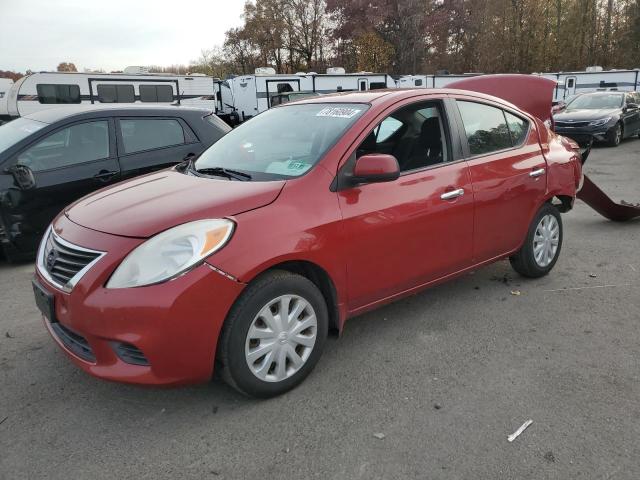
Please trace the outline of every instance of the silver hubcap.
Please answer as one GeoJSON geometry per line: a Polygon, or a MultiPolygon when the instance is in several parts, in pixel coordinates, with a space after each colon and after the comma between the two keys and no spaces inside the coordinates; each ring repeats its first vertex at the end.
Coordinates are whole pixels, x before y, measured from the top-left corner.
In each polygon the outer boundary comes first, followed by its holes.
{"type": "Polygon", "coordinates": [[[536,228],[533,243],[533,250],[536,263],[541,267],[546,267],[552,262],[556,255],[559,243],[560,228],[557,219],[552,215],[548,214],[542,218],[536,228]]]}
{"type": "Polygon", "coordinates": [[[245,357],[250,370],[255,376],[264,381],[271,382],[278,382],[290,377],[302,368],[313,351],[317,334],[317,319],[314,309],[308,301],[298,295],[285,295],[273,299],[262,308],[250,325],[245,344],[245,357]]]}

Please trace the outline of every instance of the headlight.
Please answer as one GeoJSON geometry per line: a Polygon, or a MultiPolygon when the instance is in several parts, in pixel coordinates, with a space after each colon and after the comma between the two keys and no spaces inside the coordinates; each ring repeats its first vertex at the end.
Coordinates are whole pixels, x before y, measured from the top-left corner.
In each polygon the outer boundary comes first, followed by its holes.
{"type": "Polygon", "coordinates": [[[137,247],[125,258],[115,271],[107,283],[106,288],[124,288],[144,286],[163,282],[184,273],[200,263],[207,257],[224,246],[228,241],[233,233],[234,223],[226,219],[213,219],[196,221],[180,225],[158,234],[137,247]]]}
{"type": "Polygon", "coordinates": [[[589,126],[602,126],[608,123],[611,119],[611,117],[606,117],[606,118],[593,121],[589,123],[589,126]]]}

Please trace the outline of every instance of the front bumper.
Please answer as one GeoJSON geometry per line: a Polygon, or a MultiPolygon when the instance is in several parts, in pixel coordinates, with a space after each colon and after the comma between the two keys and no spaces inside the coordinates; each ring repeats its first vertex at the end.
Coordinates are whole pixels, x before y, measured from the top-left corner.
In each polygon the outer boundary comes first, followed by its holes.
{"type": "Polygon", "coordinates": [[[607,125],[596,127],[562,127],[556,125],[554,129],[555,133],[568,137],[576,141],[581,146],[587,145],[593,141],[606,141],[608,132],[613,127],[607,124],[607,125]]]}
{"type": "Polygon", "coordinates": [[[214,271],[209,265],[204,264],[171,281],[152,286],[124,289],[104,289],[106,281],[125,255],[142,241],[108,235],[80,227],[63,218],[56,222],[56,232],[68,242],[109,252],[87,272],[70,293],[62,292],[36,271],[35,280],[48,292],[53,294],[55,317],[52,322],[43,316],[46,327],[60,347],[77,366],[94,376],[120,382],[151,385],[175,385],[208,381],[212,376],[218,336],[227,313],[245,285],[214,271]],[[123,348],[135,347],[132,353],[123,353],[123,348]],[[142,354],[145,361],[141,361],[135,349],[142,354]]]}

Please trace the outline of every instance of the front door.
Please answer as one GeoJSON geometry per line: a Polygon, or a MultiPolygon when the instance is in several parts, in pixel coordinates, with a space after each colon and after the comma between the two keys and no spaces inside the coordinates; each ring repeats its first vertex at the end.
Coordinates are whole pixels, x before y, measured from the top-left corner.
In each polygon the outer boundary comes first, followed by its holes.
{"type": "Polygon", "coordinates": [[[344,189],[338,193],[345,231],[349,307],[351,311],[362,309],[376,302],[469,267],[471,261],[473,229],[473,198],[468,167],[465,161],[451,155],[447,118],[441,102],[413,102],[397,110],[379,123],[365,138],[353,154],[357,156],[369,153],[385,153],[394,155],[400,164],[401,176],[393,182],[362,185],[344,189]]]}
{"type": "Polygon", "coordinates": [[[635,134],[640,130],[640,110],[638,100],[640,100],[637,93],[625,93],[625,102],[623,108],[624,134],[626,138],[635,134]]]}
{"type": "Polygon", "coordinates": [[[26,190],[15,189],[15,197],[10,208],[12,216],[22,218],[19,226],[22,248],[26,251],[33,250],[49,224],[64,207],[91,192],[119,180],[120,170],[116,155],[113,121],[105,118],[88,120],[64,127],[40,139],[18,154],[10,163],[27,166],[33,173],[36,187],[26,190]]]}

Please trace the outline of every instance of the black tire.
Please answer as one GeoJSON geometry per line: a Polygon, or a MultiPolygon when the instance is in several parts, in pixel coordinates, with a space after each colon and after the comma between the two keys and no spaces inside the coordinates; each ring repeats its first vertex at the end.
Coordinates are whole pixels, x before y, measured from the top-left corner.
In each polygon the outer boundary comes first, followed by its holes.
{"type": "Polygon", "coordinates": [[[606,142],[609,147],[615,147],[619,145],[623,137],[623,131],[622,127],[620,123],[618,123],[607,132],[607,138],[606,142]]]}
{"type": "Polygon", "coordinates": [[[538,278],[547,275],[553,268],[560,254],[563,240],[563,228],[561,216],[557,208],[549,203],[545,203],[535,216],[529,228],[526,238],[522,247],[516,254],[510,257],[510,262],[514,270],[522,276],[530,278],[538,278]],[[557,249],[553,258],[548,265],[541,266],[535,258],[534,249],[534,239],[538,226],[543,218],[550,214],[556,219],[558,227],[558,242],[557,249]]]}
{"type": "Polygon", "coordinates": [[[259,276],[247,287],[229,313],[226,319],[221,333],[217,351],[218,368],[224,381],[243,394],[254,397],[265,398],[276,396],[294,388],[308,376],[321,356],[328,332],[328,310],[324,297],[315,284],[303,276],[280,270],[274,270],[259,276]],[[315,312],[317,322],[315,343],[305,363],[296,373],[281,381],[266,381],[259,378],[250,370],[245,354],[245,346],[250,326],[263,307],[281,295],[298,295],[309,303],[315,312]]]}

